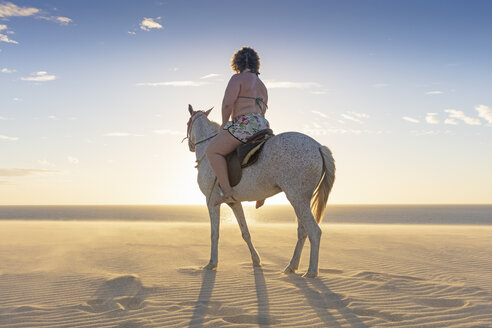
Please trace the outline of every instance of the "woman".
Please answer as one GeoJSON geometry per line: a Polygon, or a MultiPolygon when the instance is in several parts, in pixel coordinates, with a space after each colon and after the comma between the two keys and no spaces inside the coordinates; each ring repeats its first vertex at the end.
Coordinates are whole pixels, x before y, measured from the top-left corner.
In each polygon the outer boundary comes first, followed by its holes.
{"type": "MultiPolygon", "coordinates": [[[[268,96],[266,87],[259,78],[260,60],[256,51],[249,47],[243,47],[232,56],[231,67],[235,73],[231,78],[226,89],[222,105],[222,123],[219,134],[213,138],[206,150],[206,156],[218,180],[222,193],[222,197],[215,205],[235,202],[234,191],[229,182],[225,156],[235,150],[241,143],[245,143],[249,137],[261,130],[269,128],[269,123],[264,117],[267,106],[268,96]]],[[[257,208],[262,205],[264,201],[258,201],[257,208]]]]}

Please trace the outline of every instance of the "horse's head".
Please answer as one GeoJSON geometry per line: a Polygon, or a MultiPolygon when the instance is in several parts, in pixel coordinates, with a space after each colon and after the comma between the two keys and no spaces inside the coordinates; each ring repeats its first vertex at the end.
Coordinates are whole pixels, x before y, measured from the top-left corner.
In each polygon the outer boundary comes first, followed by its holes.
{"type": "Polygon", "coordinates": [[[188,110],[190,114],[190,116],[189,120],[187,124],[187,135],[188,143],[190,151],[193,152],[195,151],[196,139],[196,129],[193,129],[194,123],[203,116],[208,117],[209,114],[213,108],[208,109],[210,110],[205,111],[197,110],[199,111],[194,111],[192,106],[189,104],[188,110]]]}

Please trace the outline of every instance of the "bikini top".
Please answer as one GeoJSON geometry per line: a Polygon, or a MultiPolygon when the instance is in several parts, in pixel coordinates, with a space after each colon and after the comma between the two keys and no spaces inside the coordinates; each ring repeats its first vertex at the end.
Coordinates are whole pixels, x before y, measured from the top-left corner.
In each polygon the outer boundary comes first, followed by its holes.
{"type": "Polygon", "coordinates": [[[238,98],[254,99],[256,104],[259,108],[262,115],[264,115],[264,113],[263,109],[261,105],[262,104],[264,105],[267,110],[268,108],[267,104],[264,103],[263,98],[259,97],[256,97],[238,96],[238,98]]]}

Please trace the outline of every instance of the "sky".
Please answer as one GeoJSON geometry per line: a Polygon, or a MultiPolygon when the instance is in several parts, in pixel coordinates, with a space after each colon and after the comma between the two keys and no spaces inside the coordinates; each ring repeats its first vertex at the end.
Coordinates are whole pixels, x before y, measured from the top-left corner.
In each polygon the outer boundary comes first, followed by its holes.
{"type": "MultiPolygon", "coordinates": [[[[75,204],[206,204],[196,182],[195,156],[181,140],[186,134],[189,103],[196,109],[215,108],[209,116],[219,122],[223,94],[231,74],[230,61],[233,53],[245,45],[256,49],[261,59],[260,77],[267,85],[269,98],[267,117],[275,133],[298,131],[309,135],[332,150],[337,166],[337,175],[329,204],[492,204],[492,168],[492,26],[490,1],[188,1],[61,1],[0,1],[0,205],[75,204]]],[[[267,204],[287,203],[285,197],[280,195],[267,200],[267,204]]]]}

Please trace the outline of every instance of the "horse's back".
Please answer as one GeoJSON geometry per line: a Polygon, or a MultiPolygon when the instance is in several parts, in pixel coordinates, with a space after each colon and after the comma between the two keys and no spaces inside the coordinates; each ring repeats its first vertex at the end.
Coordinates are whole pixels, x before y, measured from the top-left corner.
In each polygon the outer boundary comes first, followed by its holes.
{"type": "Polygon", "coordinates": [[[267,198],[281,191],[288,192],[294,190],[295,193],[305,193],[310,198],[314,190],[319,182],[323,172],[323,160],[320,151],[321,144],[312,138],[304,134],[296,132],[284,132],[269,138],[265,144],[255,164],[244,169],[241,182],[234,189],[243,196],[243,200],[255,200],[267,198]]]}
{"type": "Polygon", "coordinates": [[[301,175],[304,179],[308,176],[314,175],[318,180],[322,170],[322,157],[320,151],[321,144],[309,136],[298,132],[285,132],[270,138],[266,143],[258,160],[262,170],[265,170],[265,174],[283,178],[288,177],[295,180],[295,178],[301,175]]]}
{"type": "Polygon", "coordinates": [[[309,136],[298,132],[283,132],[269,139],[265,145],[264,152],[270,156],[277,158],[284,162],[287,157],[291,160],[302,159],[303,161],[308,160],[314,156],[317,160],[319,157],[319,149],[321,144],[309,136]]]}

